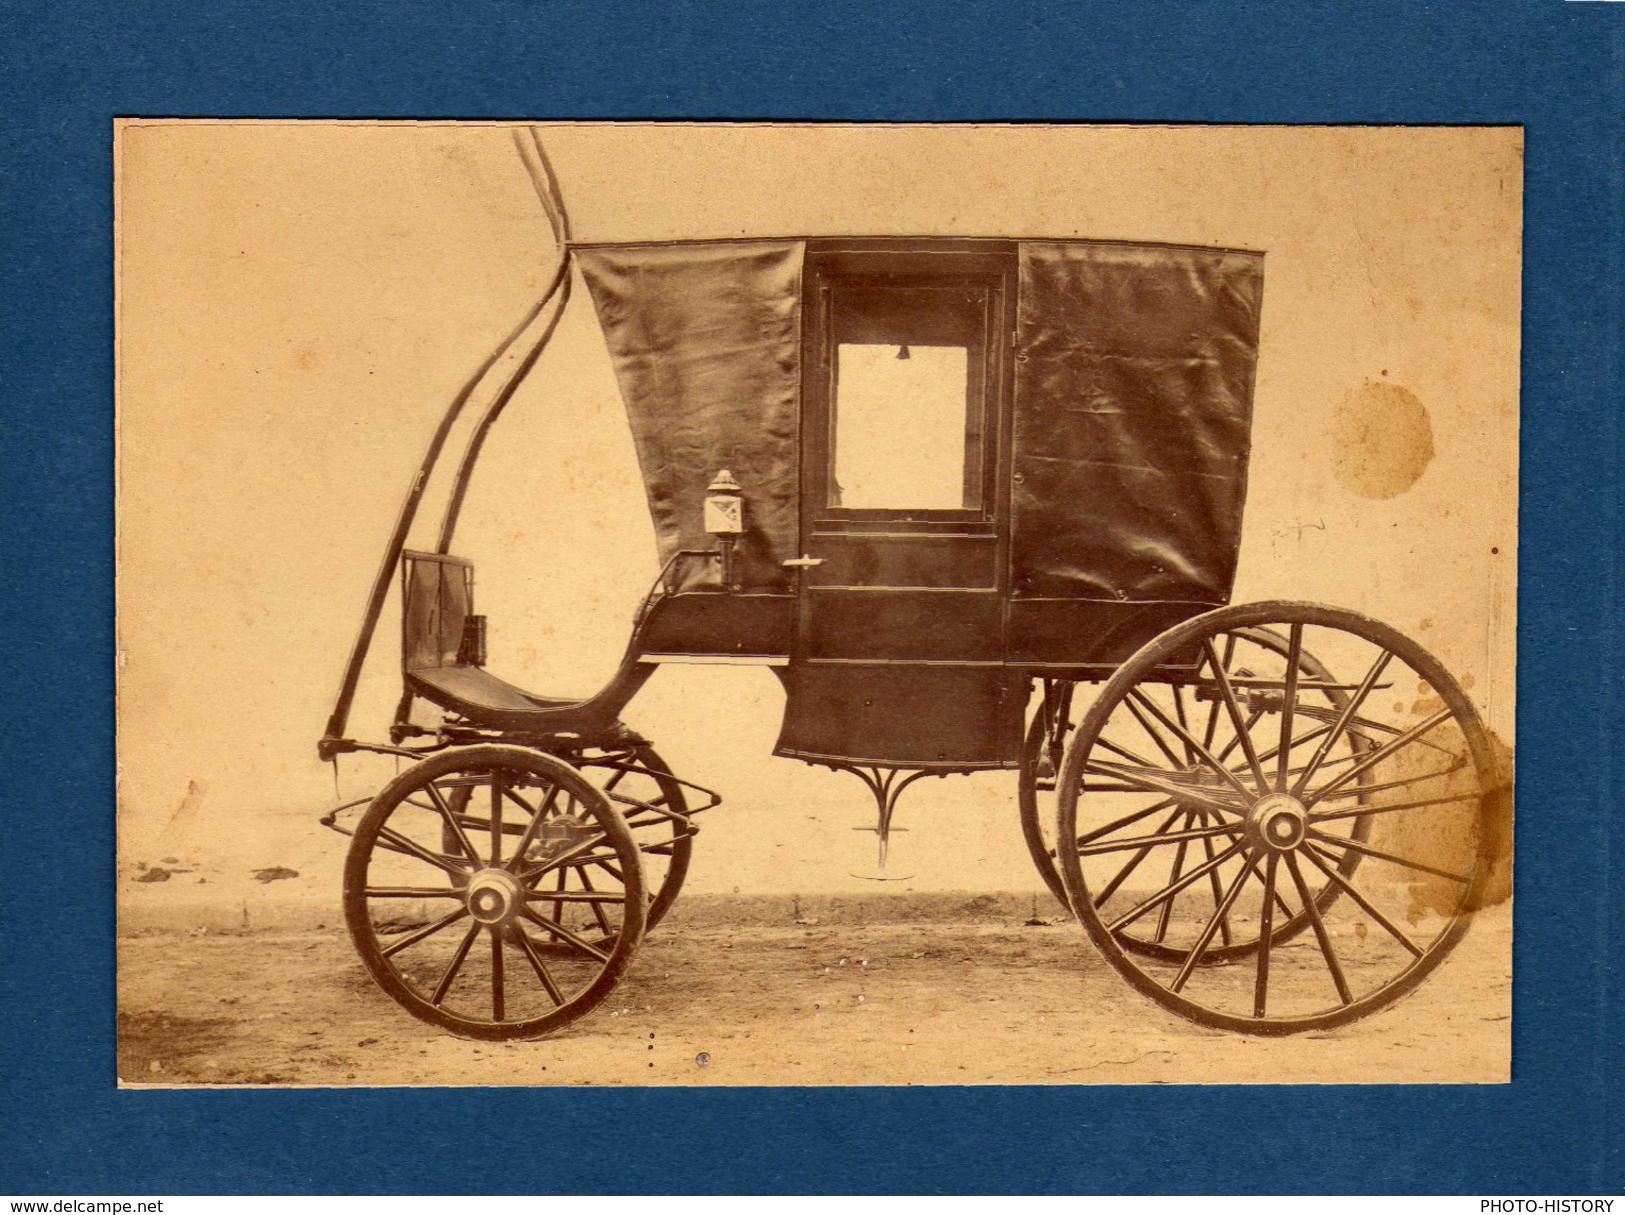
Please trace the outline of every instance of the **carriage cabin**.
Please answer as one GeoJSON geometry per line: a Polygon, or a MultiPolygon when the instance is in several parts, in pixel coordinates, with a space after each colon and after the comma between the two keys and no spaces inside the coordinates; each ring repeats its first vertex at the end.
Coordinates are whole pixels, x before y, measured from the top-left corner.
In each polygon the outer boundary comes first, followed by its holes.
{"type": "Polygon", "coordinates": [[[828,238],[576,246],[574,256],[592,296],[625,400],[665,566],[665,590],[633,642],[641,662],[734,660],[775,666],[788,692],[778,754],[822,762],[958,771],[1017,765],[1030,678],[1101,676],[1164,628],[1229,600],[1240,536],[1262,284],[1262,255],[1232,250],[1100,241],[828,238]],[[718,524],[737,497],[740,518],[718,524]]]}

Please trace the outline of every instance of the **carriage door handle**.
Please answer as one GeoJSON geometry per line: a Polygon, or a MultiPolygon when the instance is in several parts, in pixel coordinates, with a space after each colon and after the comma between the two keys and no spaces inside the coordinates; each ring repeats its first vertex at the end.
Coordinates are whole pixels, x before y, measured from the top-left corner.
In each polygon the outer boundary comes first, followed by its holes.
{"type": "Polygon", "coordinates": [[[825,559],[806,556],[782,561],[781,565],[786,568],[803,569],[810,569],[824,564],[825,559]]]}

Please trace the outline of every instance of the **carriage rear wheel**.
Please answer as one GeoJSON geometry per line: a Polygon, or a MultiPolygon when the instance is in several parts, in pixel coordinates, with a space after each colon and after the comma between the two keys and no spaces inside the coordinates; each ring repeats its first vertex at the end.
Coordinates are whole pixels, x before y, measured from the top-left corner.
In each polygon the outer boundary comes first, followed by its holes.
{"type": "MultiPolygon", "coordinates": [[[[1019,802],[1023,831],[1031,857],[1048,887],[1064,907],[1070,907],[1057,858],[1054,797],[1067,743],[1090,702],[1073,683],[1049,680],[1027,735],[1019,777],[1019,802]]],[[[1188,836],[1191,828],[1218,822],[1200,804],[1189,801],[1168,807],[1176,812],[1138,827],[1138,834],[1176,833],[1171,860],[1166,852],[1156,860],[1167,863],[1170,880],[1178,879],[1187,866],[1213,859],[1218,846],[1213,838],[1188,836]]],[[[1283,675],[1290,644],[1287,636],[1266,629],[1238,629],[1227,657],[1229,674],[1242,681],[1283,675]]],[[[1169,940],[1173,903],[1164,903],[1157,916],[1148,916],[1119,932],[1118,943],[1134,954],[1182,963],[1189,950],[1169,940]]],[[[1305,688],[1295,713],[1325,717],[1342,709],[1348,697],[1329,670],[1305,649],[1296,659],[1301,673],[1320,688],[1305,688]]],[[[1221,921],[1219,937],[1204,953],[1201,965],[1224,964],[1252,955],[1260,943],[1257,927],[1225,920],[1221,921]]],[[[1215,734],[1222,703],[1213,695],[1199,700],[1199,691],[1176,684],[1171,694],[1175,716],[1210,737],[1215,734]]],[[[1117,876],[1093,893],[1097,904],[1105,901],[1153,855],[1154,845],[1148,844],[1125,856],[1117,876]]],[[[1252,728],[1267,733],[1284,708],[1279,697],[1247,692],[1252,728]]],[[[1280,945],[1310,928],[1310,918],[1300,910],[1294,915],[1280,899],[1271,937],[1280,945]]],[[[1355,725],[1345,730],[1332,753],[1332,760],[1377,746],[1355,725]]],[[[1316,872],[1308,881],[1322,914],[1342,895],[1340,885],[1316,872]]],[[[1221,904],[1224,890],[1216,868],[1186,897],[1206,897],[1211,912],[1221,904]]],[[[1238,756],[1239,736],[1228,730],[1228,740],[1213,749],[1219,762],[1238,756]]],[[[1350,878],[1360,862],[1360,854],[1350,850],[1336,866],[1341,876],[1350,878]]],[[[1348,832],[1357,843],[1369,836],[1369,819],[1352,819],[1348,832]]],[[[1368,771],[1356,779],[1362,787],[1373,779],[1368,771]]]]}
{"type": "Polygon", "coordinates": [[[440,752],[404,771],[377,795],[357,827],[345,868],[344,903],[349,931],[366,968],[382,989],[416,1017],[464,1036],[485,1039],[534,1038],[565,1026],[591,1010],[614,988],[636,952],[648,918],[640,851],[619,811],[581,773],[554,757],[516,746],[483,745],[440,752]]]}
{"type": "Polygon", "coordinates": [[[1205,1025],[1262,1034],[1281,1034],[1348,1023],[1391,1002],[1416,985],[1455,945],[1478,907],[1491,859],[1489,820],[1506,794],[1487,735],[1459,685],[1431,655],[1393,629],[1350,612],[1308,604],[1268,603],[1220,609],[1169,630],[1141,649],[1107,682],[1073,733],[1057,787],[1058,857],[1064,888],[1094,943],[1131,984],[1172,1011],[1205,1025]],[[1135,947],[1149,935],[1166,948],[1156,954],[1135,947]],[[1327,679],[1326,670],[1344,671],[1345,685],[1327,679]],[[1242,959],[1236,940],[1252,943],[1242,959]]]}
{"type": "Polygon", "coordinates": [[[663,918],[679,894],[690,864],[694,829],[687,819],[688,807],[682,783],[675,778],[666,762],[649,743],[640,743],[612,751],[586,753],[574,758],[577,767],[594,780],[619,808],[643,857],[645,890],[648,901],[645,931],[652,930],[663,918]]]}

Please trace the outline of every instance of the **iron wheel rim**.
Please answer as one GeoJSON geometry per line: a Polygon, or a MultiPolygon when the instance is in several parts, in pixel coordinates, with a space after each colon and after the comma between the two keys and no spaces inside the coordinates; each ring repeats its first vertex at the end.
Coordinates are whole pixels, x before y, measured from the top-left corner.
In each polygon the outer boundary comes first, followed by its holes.
{"type": "MultiPolygon", "coordinates": [[[[1275,791],[1268,770],[1231,782],[1254,791],[1244,813],[1225,820],[1247,822],[1244,838],[1235,842],[1234,868],[1224,876],[1227,904],[1206,919],[1175,974],[1124,946],[1123,924],[1149,912],[1139,906],[1167,893],[1173,881],[1122,911],[1091,894],[1090,876],[1099,884],[1100,865],[1086,875],[1084,858],[1069,847],[1059,857],[1063,880],[1088,935],[1110,964],[1138,990],[1179,1015],[1206,1026],[1272,1036],[1347,1024],[1394,1002],[1412,989],[1448,955],[1481,905],[1493,854],[1490,819],[1508,808],[1506,781],[1476,711],[1455,679],[1422,647],[1389,627],[1349,612],[1312,604],[1270,603],[1220,609],[1169,630],[1142,648],[1108,681],[1078,727],[1058,781],[1057,837],[1076,840],[1085,771],[1152,783],[1150,772],[1093,756],[1098,742],[1133,693],[1175,658],[1204,653],[1194,669],[1217,687],[1225,659],[1213,648],[1213,638],[1239,629],[1282,626],[1306,648],[1309,636],[1353,638],[1377,656],[1351,695],[1344,728],[1354,721],[1384,741],[1327,778],[1311,761],[1322,745],[1296,741],[1275,761],[1286,771],[1304,755],[1304,769],[1284,783],[1302,795],[1304,833],[1286,847],[1268,846],[1258,830],[1275,809],[1298,815],[1288,802],[1259,807],[1275,791]],[[1241,905],[1241,891],[1257,887],[1261,941],[1251,967],[1200,965],[1220,921],[1241,905]],[[1381,827],[1376,840],[1426,840],[1431,829],[1452,853],[1450,869],[1367,841],[1329,841],[1326,824],[1362,818],[1381,827]],[[1313,939],[1278,941],[1263,923],[1271,879],[1299,897],[1300,913],[1310,919],[1313,939]],[[1395,872],[1454,891],[1447,913],[1433,907],[1401,929],[1393,913],[1405,884],[1395,872]],[[1316,900],[1306,889],[1305,874],[1324,873],[1353,851],[1362,859],[1327,916],[1308,915],[1316,900]],[[1380,724],[1372,695],[1389,669],[1396,682],[1407,668],[1426,694],[1407,710],[1402,699],[1380,724]],[[1448,736],[1454,763],[1414,777],[1402,765],[1419,762],[1411,749],[1432,735],[1429,750],[1447,750],[1436,740],[1448,736]],[[1334,1001],[1304,994],[1317,970],[1335,989],[1334,1001]],[[1348,793],[1352,771],[1376,772],[1380,778],[1362,787],[1381,795],[1348,793]],[[1358,943],[1340,942],[1335,938],[1351,923],[1358,943]],[[1349,961],[1371,941],[1371,960],[1349,961]],[[1251,989],[1233,973],[1251,970],[1251,989]],[[1208,976],[1193,993],[1192,980],[1204,972],[1208,976]],[[1455,835],[1437,830],[1447,818],[1455,835]],[[1357,797],[1352,808],[1335,803],[1357,797]]],[[[1215,805],[1229,805],[1230,789],[1209,796],[1215,805]]],[[[1259,769],[1254,745],[1241,768],[1259,769]]]]}
{"type": "Polygon", "coordinates": [[[607,798],[572,767],[553,757],[521,747],[489,744],[437,753],[402,773],[381,790],[358,825],[346,863],[344,901],[349,934],[367,970],[383,991],[415,1017],[464,1037],[491,1040],[537,1037],[559,1030],[592,1010],[613,990],[635,955],[647,920],[640,854],[623,820],[607,798]],[[562,919],[548,913],[559,892],[538,886],[560,869],[595,872],[557,901],[570,909],[562,919]],[[453,810],[449,791],[473,789],[463,814],[453,810]],[[614,929],[596,943],[584,928],[607,921],[614,929]],[[453,821],[454,850],[435,846],[453,821]]]}

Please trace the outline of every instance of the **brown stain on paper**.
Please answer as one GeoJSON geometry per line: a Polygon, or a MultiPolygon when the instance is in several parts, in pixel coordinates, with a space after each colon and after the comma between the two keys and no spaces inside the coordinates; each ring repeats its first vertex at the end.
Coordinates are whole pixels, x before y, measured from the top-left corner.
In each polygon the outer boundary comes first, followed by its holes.
{"type": "Polygon", "coordinates": [[[166,825],[165,832],[171,832],[179,828],[190,828],[197,817],[206,789],[205,785],[197,779],[188,779],[186,791],[166,825]]]}
{"type": "Polygon", "coordinates": [[[1391,499],[1408,490],[1421,478],[1435,454],[1432,426],[1427,409],[1413,392],[1397,384],[1370,380],[1349,393],[1334,412],[1333,425],[1334,472],[1340,484],[1362,498],[1391,499]]]}
{"type": "MultiPolygon", "coordinates": [[[[1435,807],[1429,815],[1410,817],[1389,816],[1373,819],[1370,842],[1375,846],[1448,872],[1462,871],[1473,856],[1484,871],[1471,905],[1462,909],[1467,915],[1506,902],[1512,895],[1513,830],[1512,749],[1492,728],[1484,727],[1496,770],[1491,786],[1477,801],[1435,807]]],[[[1439,768],[1445,754],[1463,754],[1468,750],[1458,728],[1452,722],[1429,736],[1442,748],[1413,747],[1389,760],[1380,779],[1418,779],[1439,768]]],[[[1449,880],[1412,871],[1402,877],[1410,898],[1409,917],[1414,924],[1426,913],[1452,914],[1461,897],[1461,886],[1449,880]]],[[[1428,797],[1470,791],[1477,776],[1471,765],[1428,788],[1428,797]]],[[[1427,696],[1412,707],[1418,719],[1444,706],[1443,700],[1427,696]]]]}

